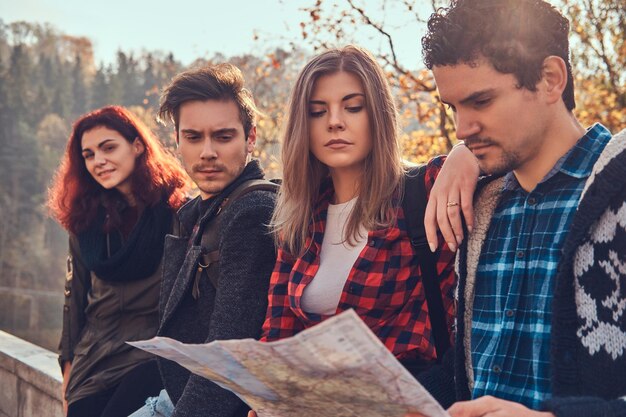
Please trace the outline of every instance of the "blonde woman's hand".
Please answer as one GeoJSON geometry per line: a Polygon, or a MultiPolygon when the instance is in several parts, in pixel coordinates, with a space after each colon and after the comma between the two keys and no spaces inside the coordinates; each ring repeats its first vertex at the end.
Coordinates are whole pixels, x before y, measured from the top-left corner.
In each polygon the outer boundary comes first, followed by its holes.
{"type": "Polygon", "coordinates": [[[470,150],[462,144],[457,144],[451,151],[443,165],[431,190],[425,213],[425,226],[427,238],[431,251],[435,251],[438,244],[437,230],[440,230],[450,249],[455,251],[464,238],[462,215],[470,231],[472,230],[474,218],[473,207],[473,197],[480,171],[477,160],[470,150]]]}

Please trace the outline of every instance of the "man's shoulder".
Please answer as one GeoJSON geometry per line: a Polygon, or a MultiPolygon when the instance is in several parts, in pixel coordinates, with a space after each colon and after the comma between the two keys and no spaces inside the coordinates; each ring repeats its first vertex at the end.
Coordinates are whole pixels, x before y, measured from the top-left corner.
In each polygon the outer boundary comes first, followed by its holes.
{"type": "Polygon", "coordinates": [[[267,225],[270,220],[275,207],[278,189],[277,185],[268,181],[256,181],[246,186],[245,183],[242,188],[234,191],[229,201],[225,206],[221,215],[221,223],[230,227],[234,224],[245,224],[248,226],[255,223],[267,225]],[[241,220],[245,218],[245,222],[241,220]]]}
{"type": "Polygon", "coordinates": [[[269,232],[269,226],[274,209],[276,200],[276,192],[265,189],[255,189],[239,196],[233,201],[229,203],[220,216],[220,245],[223,245],[226,241],[250,244],[256,244],[261,241],[271,240],[271,235],[269,232]]]}
{"type": "Polygon", "coordinates": [[[265,208],[274,208],[279,187],[279,185],[268,180],[260,179],[262,180],[253,180],[243,184],[236,190],[232,194],[229,198],[229,202],[225,208],[224,213],[225,215],[244,210],[255,209],[261,210],[265,208]]]}

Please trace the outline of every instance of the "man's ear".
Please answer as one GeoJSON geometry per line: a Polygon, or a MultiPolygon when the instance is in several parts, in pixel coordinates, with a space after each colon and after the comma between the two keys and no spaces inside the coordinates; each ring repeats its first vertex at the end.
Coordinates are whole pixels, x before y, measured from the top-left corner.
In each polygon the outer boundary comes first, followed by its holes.
{"type": "Polygon", "coordinates": [[[255,147],[256,143],[257,135],[256,126],[252,126],[249,132],[247,139],[247,151],[249,154],[252,153],[255,147]]]}
{"type": "Polygon", "coordinates": [[[567,84],[567,69],[565,61],[561,57],[555,56],[549,56],[544,59],[542,70],[542,77],[541,81],[547,102],[553,104],[562,100],[562,96],[567,84]]]}

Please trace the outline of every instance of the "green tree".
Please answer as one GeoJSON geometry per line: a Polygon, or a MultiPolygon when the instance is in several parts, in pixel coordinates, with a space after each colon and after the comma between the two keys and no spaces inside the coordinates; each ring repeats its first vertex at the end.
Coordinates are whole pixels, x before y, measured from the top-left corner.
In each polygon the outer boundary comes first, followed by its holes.
{"type": "Polygon", "coordinates": [[[102,63],[97,70],[95,74],[91,88],[92,103],[92,107],[95,108],[103,107],[109,103],[109,84],[107,78],[107,73],[102,63]]]}
{"type": "Polygon", "coordinates": [[[75,117],[85,112],[88,108],[88,93],[85,80],[85,76],[82,64],[82,59],[79,53],[76,54],[71,74],[72,90],[72,115],[75,117]]]}

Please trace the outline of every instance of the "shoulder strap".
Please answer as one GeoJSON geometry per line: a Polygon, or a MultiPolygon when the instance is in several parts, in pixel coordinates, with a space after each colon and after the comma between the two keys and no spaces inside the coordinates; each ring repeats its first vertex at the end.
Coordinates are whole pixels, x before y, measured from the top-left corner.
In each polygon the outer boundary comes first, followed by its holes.
{"type": "Polygon", "coordinates": [[[280,187],[276,180],[271,180],[273,181],[262,179],[254,179],[243,182],[238,188],[236,188],[226,200],[222,207],[222,211],[239,198],[246,194],[250,192],[259,190],[264,191],[278,192],[280,187]]]}
{"type": "MultiPolygon", "coordinates": [[[[200,274],[212,264],[218,262],[220,257],[219,250],[219,239],[220,231],[218,219],[221,213],[229,207],[234,201],[251,192],[260,190],[265,191],[278,192],[280,186],[275,182],[263,179],[252,179],[244,182],[231,193],[224,201],[215,217],[205,225],[201,238],[201,245],[206,251],[201,257],[202,264],[198,268],[198,275],[200,274]]],[[[209,278],[214,287],[217,288],[217,276],[209,273],[209,278]]],[[[196,281],[200,278],[197,276],[196,281]]]]}
{"type": "Polygon", "coordinates": [[[422,165],[410,170],[405,177],[405,181],[402,205],[407,226],[408,233],[415,251],[422,275],[422,282],[425,294],[437,356],[437,362],[440,362],[444,354],[450,346],[450,339],[446,322],[446,317],[436,265],[438,252],[431,252],[427,241],[424,223],[424,219],[427,202],[425,180],[426,165],[422,165]]]}

